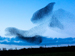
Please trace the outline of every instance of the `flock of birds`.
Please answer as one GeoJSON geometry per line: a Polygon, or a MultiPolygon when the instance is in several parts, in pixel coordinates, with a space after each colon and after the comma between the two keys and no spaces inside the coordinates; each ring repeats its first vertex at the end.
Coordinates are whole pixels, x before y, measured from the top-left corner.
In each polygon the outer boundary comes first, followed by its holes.
{"type": "MultiPolygon", "coordinates": [[[[20,39],[25,40],[31,43],[35,43],[38,44],[42,42],[42,37],[41,39],[42,34],[43,34],[47,31],[47,27],[48,28],[52,30],[63,34],[64,33],[69,35],[67,36],[75,36],[75,30],[74,32],[75,28],[74,26],[75,26],[74,22],[75,24],[75,16],[70,13],[71,12],[68,12],[63,9],[59,9],[55,11],[53,11],[53,9],[55,2],[52,2],[50,3],[43,8],[42,8],[35,12],[32,16],[31,21],[33,24],[37,24],[37,26],[34,26],[36,27],[30,29],[26,31],[11,27],[6,28],[5,32],[6,31],[7,31],[7,35],[15,36],[19,38],[20,39]]],[[[51,32],[50,33],[51,35],[51,32]]]]}

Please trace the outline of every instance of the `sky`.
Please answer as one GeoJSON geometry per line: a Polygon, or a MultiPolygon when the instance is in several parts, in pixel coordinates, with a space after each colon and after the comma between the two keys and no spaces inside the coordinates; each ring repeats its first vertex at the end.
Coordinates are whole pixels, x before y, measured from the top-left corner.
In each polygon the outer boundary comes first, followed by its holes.
{"type": "Polygon", "coordinates": [[[37,25],[35,23],[34,25],[31,21],[31,18],[34,12],[35,12],[41,8],[45,7],[48,3],[53,2],[57,3],[54,5],[54,9],[52,10],[56,10],[60,8],[64,8],[63,9],[68,11],[75,15],[75,7],[74,9],[75,3],[74,4],[75,1],[73,0],[61,0],[63,1],[57,0],[46,0],[48,1],[44,0],[39,0],[41,1],[37,0],[31,0],[33,1],[29,0],[0,0],[0,27],[1,25],[0,30],[0,34],[1,36],[5,36],[5,29],[8,27],[15,27],[19,29],[26,30],[28,30],[37,25]]]}
{"type": "MultiPolygon", "coordinates": [[[[75,0],[0,0],[0,36],[4,37],[8,37],[4,35],[6,34],[5,30],[6,28],[10,27],[14,27],[18,29],[25,30],[29,30],[34,27],[38,25],[37,24],[33,24],[31,21],[31,19],[34,13],[38,10],[44,7],[48,4],[52,2],[56,2],[55,3],[53,10],[54,11],[55,11],[61,8],[73,14],[74,16],[75,14],[75,0]]],[[[54,39],[55,39],[54,35],[55,36],[58,36],[56,37],[61,36],[60,39],[62,37],[63,39],[62,35],[63,37],[63,34],[59,32],[57,33],[56,31],[52,30],[50,30],[51,32],[51,36],[49,33],[49,29],[44,35],[43,33],[43,36],[52,37],[53,38],[54,36],[54,39]]],[[[12,44],[11,40],[10,43],[6,43],[10,41],[8,39],[6,40],[4,39],[2,40],[1,41],[5,40],[4,41],[6,42],[0,42],[4,44],[3,46],[1,43],[2,47],[6,45],[7,46],[5,47],[9,47],[7,45],[13,45],[14,43],[17,47],[21,48],[18,46],[17,45],[13,40],[13,44],[12,44]]],[[[66,34],[64,34],[64,37],[66,37],[66,34]]],[[[41,44],[39,45],[42,45],[44,44],[44,42],[41,44]]],[[[59,39],[55,42],[53,43],[56,43],[59,39]]],[[[31,45],[29,43],[26,44],[31,45]]],[[[24,45],[22,47],[26,47],[24,45]]],[[[11,37],[10,35],[9,39],[11,37]]],[[[58,44],[60,42],[59,40],[58,44]]],[[[18,44],[19,45],[22,43],[18,44]]],[[[70,35],[69,37],[71,37],[70,35]]],[[[47,45],[47,42],[46,43],[47,45]]],[[[74,42],[73,43],[74,45],[74,42]]]]}

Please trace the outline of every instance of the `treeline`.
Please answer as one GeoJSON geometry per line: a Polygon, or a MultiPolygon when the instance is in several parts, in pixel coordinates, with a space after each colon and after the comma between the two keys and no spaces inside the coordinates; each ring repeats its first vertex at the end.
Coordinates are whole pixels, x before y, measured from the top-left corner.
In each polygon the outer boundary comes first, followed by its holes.
{"type": "Polygon", "coordinates": [[[67,51],[71,52],[75,52],[75,46],[69,46],[67,47],[55,47],[49,48],[51,47],[45,48],[47,47],[34,48],[27,48],[29,49],[24,48],[19,50],[15,49],[15,50],[10,49],[10,50],[3,49],[3,51],[0,51],[0,56],[5,55],[9,56],[8,55],[10,56],[15,55],[22,55],[35,54],[45,53],[58,52],[69,52],[67,51]]]}

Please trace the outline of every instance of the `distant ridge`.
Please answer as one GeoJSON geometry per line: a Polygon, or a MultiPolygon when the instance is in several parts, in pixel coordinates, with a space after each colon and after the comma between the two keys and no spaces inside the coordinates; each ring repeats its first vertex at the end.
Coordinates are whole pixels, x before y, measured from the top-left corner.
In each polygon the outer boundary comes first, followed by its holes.
{"type": "Polygon", "coordinates": [[[6,50],[0,51],[0,55],[3,55],[1,56],[6,55],[12,55],[10,56],[15,55],[26,55],[33,54],[37,54],[50,53],[63,52],[61,53],[66,52],[75,52],[75,46],[69,46],[67,47],[58,47],[46,48],[47,47],[43,48],[44,47],[36,48],[30,48],[26,49],[24,48],[19,50],[15,49],[17,50],[7,50],[9,51],[6,50]]]}

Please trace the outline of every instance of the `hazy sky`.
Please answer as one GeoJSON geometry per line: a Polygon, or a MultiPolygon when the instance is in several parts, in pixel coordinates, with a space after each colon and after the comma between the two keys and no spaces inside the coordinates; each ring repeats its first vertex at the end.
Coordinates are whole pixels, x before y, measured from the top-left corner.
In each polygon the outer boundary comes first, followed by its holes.
{"type": "Polygon", "coordinates": [[[5,32],[3,31],[8,27],[15,27],[19,29],[26,30],[27,30],[35,26],[35,25],[30,21],[33,14],[33,13],[47,5],[47,4],[51,2],[55,2],[57,4],[54,5],[54,9],[52,10],[56,10],[60,8],[64,8],[63,9],[68,11],[74,14],[75,16],[75,0],[0,0],[0,35],[3,36],[4,36],[5,32]]]}
{"type": "MultiPolygon", "coordinates": [[[[28,30],[35,26],[37,26],[31,22],[31,18],[34,13],[35,12],[40,9],[44,7],[49,3],[51,2],[55,2],[55,4],[53,10],[54,11],[59,9],[60,8],[64,9],[65,10],[70,12],[75,15],[75,0],[0,0],[0,35],[3,36],[5,35],[5,29],[8,27],[13,27],[23,30],[28,30]]],[[[26,46],[17,46],[23,43],[16,42],[14,39],[14,41],[10,39],[12,41],[9,41],[9,37],[7,40],[7,38],[3,38],[1,39],[0,40],[0,44],[1,42],[0,47],[1,48],[5,47],[10,48],[16,48],[14,47],[21,48],[26,46]],[[14,44],[16,45],[12,45],[13,44],[14,44]],[[11,47],[8,46],[10,46],[11,44],[11,47]],[[10,45],[7,45],[8,44],[10,45]]],[[[60,41],[59,42],[60,39],[58,39],[58,43],[60,43],[61,42],[61,44],[64,43],[68,44],[70,40],[66,40],[66,38],[63,42],[63,38],[62,40],[61,38],[62,42],[60,41]]],[[[71,42],[73,45],[75,42],[74,41],[75,39],[72,39],[71,42]]],[[[57,40],[56,42],[53,38],[52,41],[55,41],[52,43],[57,43],[57,40]]],[[[49,42],[45,41],[48,42],[44,44],[49,44],[49,42]]],[[[51,33],[53,34],[53,30],[51,33]]],[[[56,32],[55,35],[57,35],[56,32]]],[[[25,44],[27,44],[26,42],[25,44]]]]}

